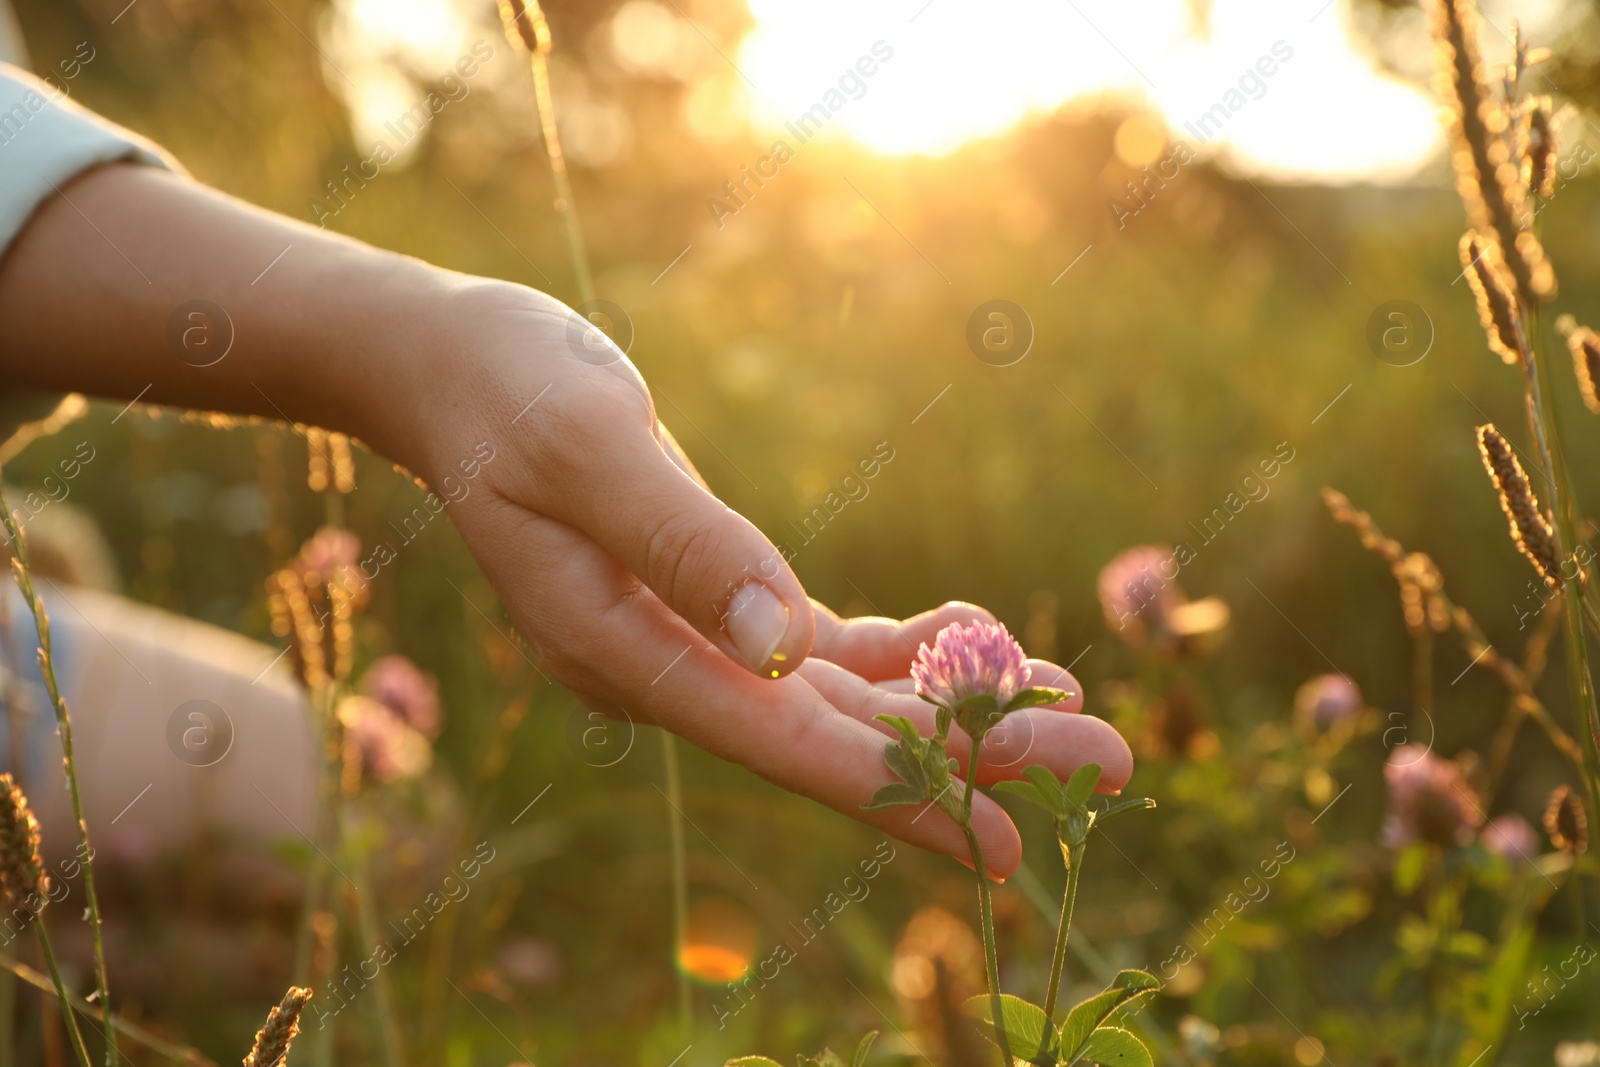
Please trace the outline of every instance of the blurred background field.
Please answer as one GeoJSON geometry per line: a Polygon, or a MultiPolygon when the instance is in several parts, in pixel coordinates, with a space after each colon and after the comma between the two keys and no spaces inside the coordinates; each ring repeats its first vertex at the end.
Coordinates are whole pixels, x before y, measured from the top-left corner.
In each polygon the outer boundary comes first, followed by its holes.
{"type": "MultiPolygon", "coordinates": [[[[1497,648],[1520,649],[1533,574],[1509,543],[1471,433],[1485,420],[1525,437],[1516,373],[1486,351],[1454,250],[1464,219],[1436,141],[1404,176],[1297,173],[1226,144],[1205,146],[1142,205],[1128,191],[1187,136],[1125,88],[1087,93],[935,154],[894,154],[831,127],[721,222],[707,205],[786,134],[744,119],[741,41],[759,17],[734,0],[550,4],[556,95],[599,296],[624,308],[661,415],[726,503],[798,550],[793,565],[813,596],[848,614],[907,615],[952,598],[990,606],[1033,654],[1075,664],[1094,712],[1125,726],[1142,760],[1130,790],[1161,802],[1153,817],[1122,822],[1090,862],[1076,927],[1111,964],[1158,969],[1249,871],[1287,842],[1296,856],[1267,898],[1230,924],[1148,1013],[1173,1061],[1250,1063],[1380,1062],[1441,1010],[1411,978],[1379,985],[1411,899],[1395,890],[1379,834],[1391,726],[1442,755],[1489,751],[1506,693],[1449,637],[1436,640],[1434,716],[1414,714],[1411,644],[1390,575],[1322,507],[1321,486],[1337,486],[1407,548],[1428,552],[1497,648]],[[1130,544],[1180,542],[1197,551],[1178,579],[1191,596],[1226,600],[1232,623],[1207,655],[1157,664],[1109,631],[1095,590],[1098,570],[1130,544]],[[1309,676],[1338,671],[1357,681],[1379,724],[1320,764],[1293,736],[1293,693],[1309,676]],[[968,317],[992,298],[1024,308],[1035,338],[1020,363],[994,367],[968,349],[968,317]],[[1399,299],[1421,308],[1434,341],[1415,364],[1377,357],[1367,341],[1373,313],[1399,299]],[[1204,742],[1177,752],[1144,734],[1178,678],[1204,742]],[[796,528],[874,450],[894,458],[810,541],[796,528]],[[1271,481],[1244,481],[1274,454],[1283,464],[1271,481]],[[1196,531],[1220,507],[1231,513],[1218,533],[1196,531]]],[[[459,826],[503,827],[548,786],[461,909],[453,991],[417,957],[393,968],[400,999],[440,1012],[443,1063],[667,1063],[680,1052],[661,751],[653,730],[595,726],[568,693],[541,681],[502,634],[510,626],[453,530],[438,523],[377,581],[359,632],[364,659],[401,652],[438,677],[446,716],[431,774],[382,801],[416,839],[387,852],[383,904],[403,913],[459,826]],[[486,809],[465,813],[463,798],[507,705],[527,701],[486,809]]],[[[199,179],[267,208],[361,238],[463,271],[515,279],[577,303],[523,61],[506,45],[489,2],[20,0],[16,7],[38,70],[92,44],[73,97],[169,147],[199,179]],[[371,145],[478,39],[494,54],[394,162],[341,205],[327,188],[371,156],[371,145]]],[[[697,752],[684,751],[696,1030],[685,1063],[710,1064],[749,1050],[785,1057],[883,1028],[883,1050],[915,1057],[927,986],[902,934],[917,909],[938,904],[970,923],[967,872],[901,845],[870,891],[722,1030],[728,979],[762,957],[879,845],[876,835],[697,752]]],[[[73,432],[99,450],[70,492],[110,539],[118,585],[135,598],[269,640],[263,579],[323,522],[323,500],[304,486],[305,441],[278,427],[219,429],[99,402],[73,432]]],[[[121,996],[222,1061],[286,982],[296,895],[230,913],[229,868],[191,857],[108,875],[111,918],[127,927],[121,996]],[[204,916],[218,943],[185,935],[204,916]]],[[[895,49],[852,110],[892,104],[897,68],[928,48],[951,82],[980,97],[995,74],[993,53],[938,52],[981,7],[936,0],[859,13],[808,66],[804,36],[771,68],[815,101],[878,39],[895,49]]],[[[1595,137],[1600,18],[1590,4],[1483,5],[1497,26],[1519,13],[1556,56],[1543,70],[1570,111],[1562,156],[1595,137]]],[[[1538,216],[1562,288],[1555,310],[1600,319],[1600,198],[1590,170],[1578,166],[1538,216]]],[[[1413,7],[1340,3],[1283,16],[1307,36],[1338,33],[1399,83],[1423,84],[1427,55],[1413,7]]],[[[1558,1040],[1598,1039],[1592,973],[1520,1028],[1512,1020],[1488,1063],[1548,1063],[1558,1040]]],[[[1018,879],[998,891],[1008,984],[1042,981],[1053,918],[1018,879]]],[[[1534,729],[1523,733],[1489,810],[1537,818],[1552,787],[1573,777],[1534,729]]],[[[345,520],[367,541],[419,504],[421,491],[380,459],[362,453],[345,520]]],[[[1559,400],[1579,488],[1600,501],[1600,430],[1562,366],[1559,400]]],[[[1547,912],[1528,973],[1598,935],[1559,901],[1547,912]]],[[[1047,902],[1060,878],[1047,826],[1018,812],[1047,902]]],[[[34,486],[57,460],[47,441],[7,465],[8,485],[34,486]]],[[[1202,114],[1235,77],[1227,69],[1189,83],[1185,113],[1202,114]]],[[[1211,33],[1212,4],[1176,5],[1196,41],[1211,33]]],[[[1083,18],[1063,54],[1108,45],[1083,18]]],[[[1559,666],[1540,691],[1568,722],[1559,666]]],[[[1318,144],[1318,131],[1277,119],[1285,140],[1318,144]]],[[[1247,62],[1281,35],[1264,24],[1247,62]]]]}

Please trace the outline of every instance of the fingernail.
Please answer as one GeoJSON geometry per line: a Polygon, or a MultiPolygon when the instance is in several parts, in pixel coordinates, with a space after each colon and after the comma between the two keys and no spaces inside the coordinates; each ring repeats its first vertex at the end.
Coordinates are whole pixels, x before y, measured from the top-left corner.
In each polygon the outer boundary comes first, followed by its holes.
{"type": "MultiPolygon", "coordinates": [[[[723,623],[724,629],[742,656],[753,670],[763,671],[771,662],[789,627],[790,613],[786,605],[764,583],[750,579],[733,594],[723,623]]],[[[771,675],[776,677],[778,672],[772,670],[771,675]]]]}

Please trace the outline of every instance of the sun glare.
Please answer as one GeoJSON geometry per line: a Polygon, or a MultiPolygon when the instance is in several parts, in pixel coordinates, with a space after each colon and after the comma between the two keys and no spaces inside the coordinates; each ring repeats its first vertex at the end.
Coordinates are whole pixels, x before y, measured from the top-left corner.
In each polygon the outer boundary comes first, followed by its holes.
{"type": "Polygon", "coordinates": [[[815,0],[802,6],[779,0],[750,0],[756,25],[738,50],[737,64],[748,85],[752,123],[771,137],[848,136],[883,154],[943,154],[1071,102],[1114,101],[1153,108],[1173,133],[1248,170],[1308,180],[1403,180],[1434,155],[1440,142],[1434,104],[1413,86],[1379,71],[1354,45],[1337,0],[1214,0],[1204,26],[1196,22],[1191,0],[1081,0],[1067,5],[1024,0],[991,0],[979,9],[961,0],[905,0],[889,9],[852,0],[815,0]]]}

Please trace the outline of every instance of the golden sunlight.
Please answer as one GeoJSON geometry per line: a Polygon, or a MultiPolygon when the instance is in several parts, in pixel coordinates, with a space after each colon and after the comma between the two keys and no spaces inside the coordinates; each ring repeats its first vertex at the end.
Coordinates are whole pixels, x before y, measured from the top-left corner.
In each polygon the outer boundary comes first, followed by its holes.
{"type": "Polygon", "coordinates": [[[991,0],[978,16],[963,0],[904,0],[892,12],[852,0],[817,0],[801,6],[778,0],[750,0],[756,24],[736,57],[747,85],[752,123],[765,134],[786,139],[796,149],[809,137],[846,135],[884,154],[943,154],[1071,102],[1113,101],[1158,111],[1173,136],[1218,152],[1226,162],[1250,171],[1301,180],[1403,180],[1436,155],[1440,142],[1434,104],[1411,84],[1382,72],[1354,41],[1339,0],[1214,0],[1204,21],[1197,21],[1193,0],[1084,0],[1060,5],[1023,0],[991,0]]]}

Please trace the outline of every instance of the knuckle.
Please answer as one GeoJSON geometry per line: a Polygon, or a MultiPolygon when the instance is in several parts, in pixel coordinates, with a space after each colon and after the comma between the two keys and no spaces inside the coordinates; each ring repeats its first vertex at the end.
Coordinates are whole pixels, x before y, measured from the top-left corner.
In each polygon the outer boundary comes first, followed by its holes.
{"type": "Polygon", "coordinates": [[[655,526],[647,538],[645,550],[645,565],[648,584],[671,603],[682,604],[694,593],[698,579],[717,559],[721,546],[721,538],[715,529],[690,517],[674,514],[665,518],[655,526]]]}

